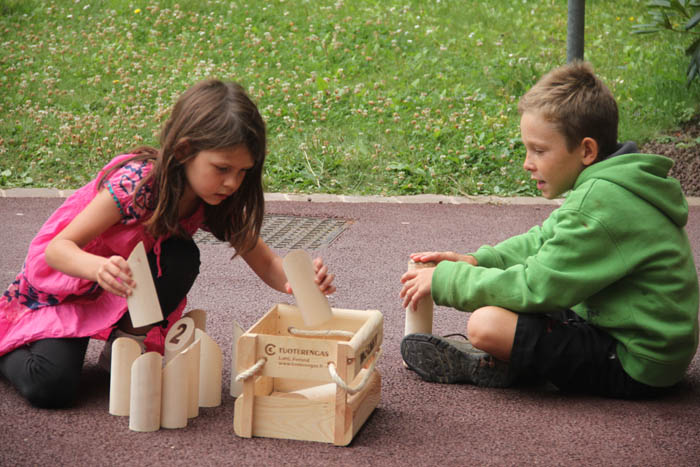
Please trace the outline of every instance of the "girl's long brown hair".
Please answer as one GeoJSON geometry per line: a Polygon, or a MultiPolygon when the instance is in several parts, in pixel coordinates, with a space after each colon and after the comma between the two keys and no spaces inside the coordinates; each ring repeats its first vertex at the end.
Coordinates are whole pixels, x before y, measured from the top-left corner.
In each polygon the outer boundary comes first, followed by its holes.
{"type": "MultiPolygon", "coordinates": [[[[219,205],[205,205],[205,225],[217,239],[228,242],[236,249],[236,254],[250,250],[255,246],[261,229],[264,211],[262,175],[266,151],[266,135],[265,124],[256,106],[238,83],[207,80],[193,85],[177,101],[161,133],[160,148],[142,147],[131,151],[136,155],[127,161],[153,159],[153,167],[148,176],[144,178],[134,193],[134,198],[152,179],[154,204],[152,214],[145,222],[146,230],[156,238],[165,235],[185,235],[179,224],[179,202],[186,188],[185,163],[197,155],[198,151],[235,147],[244,144],[256,164],[247,173],[239,189],[231,196],[219,205]]],[[[102,177],[99,187],[104,181],[115,168],[102,177]]]]}

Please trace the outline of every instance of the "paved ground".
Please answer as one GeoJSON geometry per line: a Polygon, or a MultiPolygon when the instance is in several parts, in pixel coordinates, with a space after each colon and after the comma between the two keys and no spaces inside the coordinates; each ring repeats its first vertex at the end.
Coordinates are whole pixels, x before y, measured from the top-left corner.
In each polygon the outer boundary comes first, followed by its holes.
{"type": "MultiPolygon", "coordinates": [[[[424,249],[472,250],[484,243],[495,243],[542,221],[555,206],[540,199],[514,204],[484,203],[452,198],[393,198],[381,203],[356,198],[291,197],[294,201],[269,201],[269,213],[344,218],[354,223],[328,247],[317,251],[337,275],[338,291],[330,302],[338,308],[380,309],[385,316],[383,354],[378,367],[383,377],[381,403],[350,445],[342,448],[320,443],[260,438],[238,439],[232,428],[234,401],[229,394],[231,329],[234,318],[246,329],[275,303],[290,301],[291,297],[267,289],[239,260],[230,261],[231,251],[218,244],[202,244],[203,269],[190,295],[190,306],[209,310],[208,332],[224,350],[223,406],[202,411],[185,429],[138,433],[128,429],[128,418],[108,415],[109,376],[95,366],[102,343],[91,342],[85,364],[83,397],[77,408],[60,411],[37,410],[27,405],[4,380],[0,379],[0,466],[8,465],[237,465],[541,465],[700,465],[700,357],[696,357],[678,392],[657,402],[630,402],[578,396],[564,396],[547,387],[524,387],[498,390],[424,383],[402,366],[398,349],[405,322],[399,296],[399,277],[405,270],[408,253],[424,249]]],[[[5,251],[0,262],[0,282],[7,285],[21,266],[28,241],[61,199],[44,197],[46,192],[0,192],[0,214],[5,251]]],[[[434,327],[436,334],[463,330],[469,315],[437,307],[434,327]]],[[[688,233],[693,243],[696,264],[700,265],[700,202],[692,202],[688,233]]]]}

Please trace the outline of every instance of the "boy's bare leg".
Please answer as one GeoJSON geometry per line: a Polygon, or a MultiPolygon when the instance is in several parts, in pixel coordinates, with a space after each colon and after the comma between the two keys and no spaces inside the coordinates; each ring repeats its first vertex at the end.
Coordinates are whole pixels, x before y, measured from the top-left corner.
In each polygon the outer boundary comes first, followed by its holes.
{"type": "Polygon", "coordinates": [[[467,326],[467,336],[469,340],[474,347],[490,354],[500,360],[509,362],[513,345],[518,317],[516,313],[500,307],[492,306],[487,306],[474,311],[469,319],[467,326]]]}

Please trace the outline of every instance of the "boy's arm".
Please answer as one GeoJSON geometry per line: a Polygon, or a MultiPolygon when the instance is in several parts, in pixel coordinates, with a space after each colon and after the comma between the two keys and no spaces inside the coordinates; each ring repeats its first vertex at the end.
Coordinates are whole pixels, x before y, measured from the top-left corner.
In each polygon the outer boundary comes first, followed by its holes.
{"type": "Polygon", "coordinates": [[[486,245],[479,248],[476,252],[471,254],[478,260],[478,265],[483,267],[504,269],[517,264],[523,264],[527,258],[537,253],[543,244],[542,231],[541,226],[535,226],[525,233],[511,237],[501,242],[494,246],[486,245]]]}
{"type": "Polygon", "coordinates": [[[432,296],[437,304],[451,306],[468,312],[487,305],[494,305],[518,312],[550,312],[570,308],[625,275],[629,268],[608,231],[595,219],[576,210],[560,210],[555,222],[543,224],[545,240],[537,252],[522,263],[513,265],[504,269],[477,267],[461,263],[442,262],[436,267],[432,280],[432,296]]]}

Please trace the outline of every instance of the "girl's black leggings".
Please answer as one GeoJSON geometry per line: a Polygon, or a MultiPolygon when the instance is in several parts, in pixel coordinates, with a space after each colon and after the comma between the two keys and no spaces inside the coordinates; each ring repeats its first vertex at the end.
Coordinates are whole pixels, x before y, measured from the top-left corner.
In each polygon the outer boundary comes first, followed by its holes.
{"type": "MultiPolygon", "coordinates": [[[[0,357],[0,371],[32,405],[42,408],[64,408],[73,404],[78,392],[82,368],[89,340],[89,336],[80,338],[53,338],[41,339],[18,348],[0,357]]],[[[173,237],[161,243],[161,276],[157,277],[157,258],[152,252],[148,254],[149,262],[163,315],[167,316],[175,310],[192,286],[199,272],[200,260],[199,250],[193,240],[173,237]]]]}

